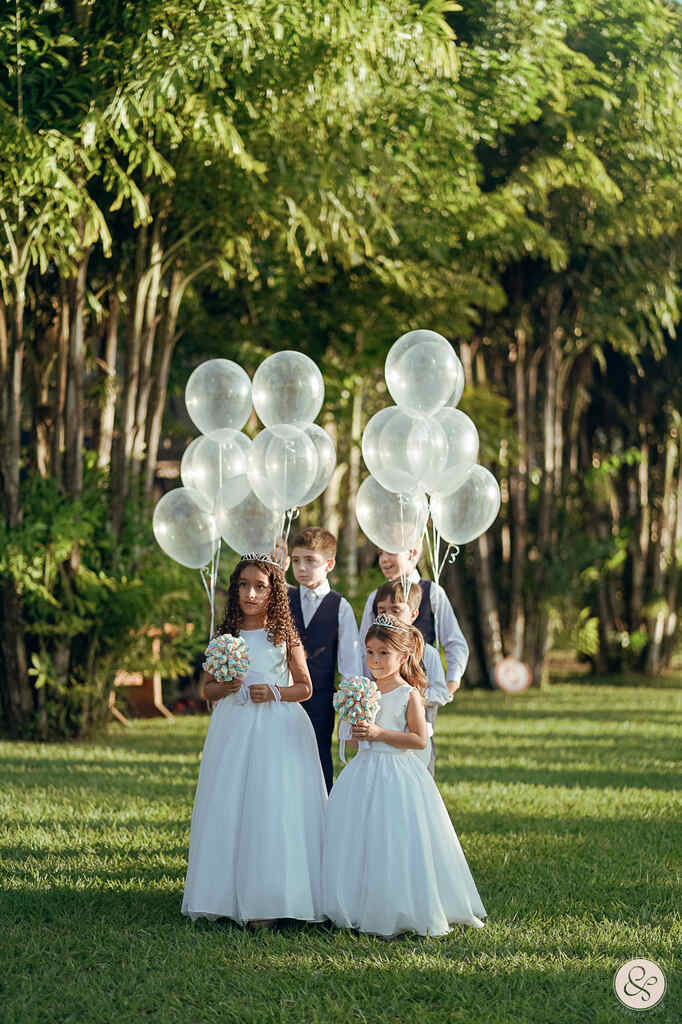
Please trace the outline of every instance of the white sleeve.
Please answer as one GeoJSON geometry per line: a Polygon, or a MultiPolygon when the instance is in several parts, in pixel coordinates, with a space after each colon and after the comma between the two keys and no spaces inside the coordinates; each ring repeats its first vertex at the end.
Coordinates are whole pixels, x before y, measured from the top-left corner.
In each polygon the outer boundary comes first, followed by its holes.
{"type": "Polygon", "coordinates": [[[359,637],[362,666],[362,671],[365,676],[369,676],[369,672],[365,656],[365,639],[374,617],[373,606],[377,591],[376,589],[370,593],[367,599],[364,610],[359,631],[359,637]]]}
{"type": "Polygon", "coordinates": [[[358,629],[353,610],[349,602],[342,596],[338,611],[338,640],[337,663],[339,674],[345,678],[362,674],[363,670],[358,629]]]}
{"type": "Polygon", "coordinates": [[[425,645],[424,656],[424,667],[428,680],[428,686],[426,696],[427,702],[437,704],[441,706],[449,703],[452,699],[446,685],[445,675],[440,657],[436,649],[431,645],[425,645]]]}
{"type": "Polygon", "coordinates": [[[437,625],[437,633],[439,642],[444,647],[447,663],[447,679],[459,681],[465,671],[469,655],[469,650],[467,642],[458,623],[447,595],[440,585],[432,583],[430,593],[431,606],[437,625]]]}

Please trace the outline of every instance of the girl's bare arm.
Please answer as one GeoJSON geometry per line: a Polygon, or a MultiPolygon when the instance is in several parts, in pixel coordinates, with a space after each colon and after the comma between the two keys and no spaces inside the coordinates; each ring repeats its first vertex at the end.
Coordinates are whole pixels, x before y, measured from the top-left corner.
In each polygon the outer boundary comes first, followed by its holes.
{"type": "Polygon", "coordinates": [[[307,701],[312,695],[313,691],[312,683],[305,656],[303,646],[299,644],[291,648],[288,659],[288,665],[293,681],[293,685],[279,688],[282,701],[295,702],[307,701]]]}
{"type": "Polygon", "coordinates": [[[413,688],[409,695],[406,715],[408,731],[385,730],[373,723],[364,722],[353,727],[353,738],[359,740],[369,740],[383,742],[400,749],[424,749],[428,742],[428,736],[422,698],[417,690],[413,688]]]}

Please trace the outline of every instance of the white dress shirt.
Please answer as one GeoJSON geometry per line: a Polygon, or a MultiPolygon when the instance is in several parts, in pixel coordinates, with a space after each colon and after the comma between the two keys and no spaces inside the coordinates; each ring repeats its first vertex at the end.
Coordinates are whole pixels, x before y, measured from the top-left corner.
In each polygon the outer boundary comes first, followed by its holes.
{"type": "Polygon", "coordinates": [[[429,644],[425,644],[423,663],[428,682],[426,697],[427,703],[442,706],[450,702],[452,698],[447,687],[441,658],[435,647],[429,644]]]}
{"type": "MultiPolygon", "coordinates": [[[[340,675],[345,678],[363,674],[358,628],[352,608],[348,601],[342,595],[338,611],[338,636],[337,665],[340,675]]],[[[324,580],[319,586],[313,589],[299,585],[299,594],[304,625],[306,629],[322,600],[331,590],[328,580],[324,580]]]]}
{"type": "MultiPolygon", "coordinates": [[[[445,652],[447,664],[447,679],[459,682],[466,668],[469,655],[469,649],[446,593],[441,586],[431,582],[430,593],[430,604],[436,622],[438,639],[445,652]]],[[[363,671],[368,674],[364,651],[365,637],[374,618],[373,603],[378,590],[374,590],[367,599],[360,627],[360,637],[363,653],[363,671]]],[[[416,569],[408,577],[409,583],[418,583],[422,581],[416,569]]]]}

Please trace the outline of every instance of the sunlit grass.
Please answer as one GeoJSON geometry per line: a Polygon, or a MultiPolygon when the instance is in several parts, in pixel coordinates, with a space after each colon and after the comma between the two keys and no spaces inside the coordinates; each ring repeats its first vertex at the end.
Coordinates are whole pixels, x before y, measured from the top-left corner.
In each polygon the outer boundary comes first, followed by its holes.
{"type": "Polygon", "coordinates": [[[666,999],[646,1016],[653,1021],[678,1021],[682,994],[676,961],[682,941],[679,912],[681,834],[678,797],[682,698],[676,690],[564,685],[515,697],[481,691],[460,694],[438,721],[438,781],[490,917],[483,931],[460,928],[440,941],[407,936],[390,943],[321,926],[284,925],[275,933],[253,935],[227,922],[193,924],[180,916],[191,807],[207,718],[136,722],[128,730],[114,725],[99,742],[44,746],[0,744],[1,786],[0,904],[1,924],[0,1020],[11,1022],[243,1021],[264,1022],[408,1021],[479,1024],[566,1024],[623,1021],[628,1015],[612,995],[613,972],[627,959],[642,955],[658,961],[668,976],[666,999]]]}

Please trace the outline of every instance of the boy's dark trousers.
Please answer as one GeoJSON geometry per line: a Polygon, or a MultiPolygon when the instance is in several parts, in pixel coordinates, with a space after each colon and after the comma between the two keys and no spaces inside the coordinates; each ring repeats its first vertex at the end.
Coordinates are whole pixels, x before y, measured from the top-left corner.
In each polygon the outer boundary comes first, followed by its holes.
{"type": "Polygon", "coordinates": [[[338,646],[338,615],[341,595],[332,590],[321,601],[307,628],[304,624],[299,589],[289,586],[288,593],[292,616],[306,653],[307,662],[313,685],[313,696],[302,704],[310,719],[315,732],[320,760],[328,793],[332,787],[333,773],[331,746],[335,714],[333,705],[334,685],[338,646]]]}

